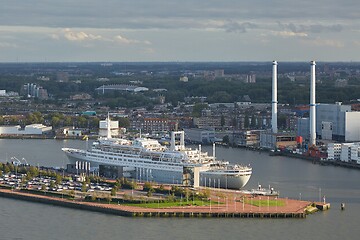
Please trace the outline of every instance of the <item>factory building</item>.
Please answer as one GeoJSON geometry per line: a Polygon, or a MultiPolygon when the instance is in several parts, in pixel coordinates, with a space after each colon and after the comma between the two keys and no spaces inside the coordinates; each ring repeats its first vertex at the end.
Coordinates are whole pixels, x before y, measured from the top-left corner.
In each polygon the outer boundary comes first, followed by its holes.
{"type": "MultiPolygon", "coordinates": [[[[340,142],[351,142],[360,141],[360,112],[356,112],[352,111],[350,105],[343,105],[339,102],[333,104],[320,104],[316,105],[316,134],[318,137],[318,139],[339,141],[340,142]]],[[[309,139],[309,118],[299,118],[298,121],[298,135],[302,136],[306,139],[309,139]]]]}
{"type": "Polygon", "coordinates": [[[329,143],[328,145],[328,149],[327,151],[328,155],[327,159],[330,161],[340,161],[360,164],[360,142],[355,142],[357,143],[329,143]]]}

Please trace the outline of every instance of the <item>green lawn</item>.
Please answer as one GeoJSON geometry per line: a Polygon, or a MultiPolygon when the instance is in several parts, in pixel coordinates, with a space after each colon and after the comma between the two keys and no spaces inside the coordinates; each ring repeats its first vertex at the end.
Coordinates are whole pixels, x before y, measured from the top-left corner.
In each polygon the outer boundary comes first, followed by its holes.
{"type": "MultiPolygon", "coordinates": [[[[177,202],[167,202],[161,203],[163,202],[157,203],[158,202],[146,203],[122,203],[121,205],[131,206],[149,208],[167,208],[171,207],[190,206],[208,206],[210,205],[210,201],[204,201],[198,200],[190,201],[190,199],[187,203],[187,201],[177,202]]],[[[211,205],[215,205],[214,206],[218,204],[218,202],[212,201],[211,200],[211,205]]]]}
{"type": "Polygon", "coordinates": [[[265,199],[247,199],[246,197],[245,202],[246,204],[250,204],[254,206],[261,207],[265,207],[270,206],[268,207],[277,206],[285,206],[285,204],[284,200],[274,199],[269,199],[271,200],[265,199]]]}

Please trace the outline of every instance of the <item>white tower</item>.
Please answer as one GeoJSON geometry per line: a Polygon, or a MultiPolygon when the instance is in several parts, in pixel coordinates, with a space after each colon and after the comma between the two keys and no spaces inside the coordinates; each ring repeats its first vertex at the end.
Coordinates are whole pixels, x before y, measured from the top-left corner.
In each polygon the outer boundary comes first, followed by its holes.
{"type": "Polygon", "coordinates": [[[310,140],[309,142],[310,146],[315,145],[316,145],[316,112],[315,93],[315,80],[316,82],[315,75],[315,68],[316,64],[314,60],[310,62],[311,68],[310,87],[310,140]]]}
{"type": "Polygon", "coordinates": [[[277,84],[277,61],[273,61],[272,74],[272,122],[271,120],[272,126],[272,133],[276,133],[278,132],[277,123],[277,84]]]}

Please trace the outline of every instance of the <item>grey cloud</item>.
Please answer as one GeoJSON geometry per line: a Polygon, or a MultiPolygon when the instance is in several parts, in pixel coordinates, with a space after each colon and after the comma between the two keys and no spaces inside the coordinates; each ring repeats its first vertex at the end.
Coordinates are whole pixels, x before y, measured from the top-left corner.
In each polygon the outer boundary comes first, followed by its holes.
{"type": "Polygon", "coordinates": [[[315,24],[311,25],[307,25],[299,24],[301,25],[296,25],[293,23],[287,24],[283,24],[279,22],[278,23],[278,24],[281,29],[282,30],[291,31],[295,33],[305,32],[310,33],[332,32],[341,32],[344,28],[341,24],[327,25],[315,24]]]}
{"type": "MultiPolygon", "coordinates": [[[[0,21],[1,25],[18,26],[39,26],[69,28],[79,27],[98,28],[120,28],[137,29],[160,28],[190,28],[202,26],[204,22],[211,20],[221,20],[226,22],[227,18],[236,23],[229,24],[229,31],[245,32],[250,27],[235,22],[280,21],[287,20],[293,22],[300,20],[330,19],[335,22],[338,20],[349,19],[355,20],[360,18],[360,14],[358,10],[359,4],[358,0],[319,0],[315,2],[311,0],[290,0],[286,1],[280,0],[265,1],[255,0],[250,1],[226,0],[208,0],[204,1],[194,0],[138,0],[134,1],[124,0],[75,0],[64,0],[60,1],[44,0],[3,0],[0,10],[0,21]]],[[[334,26],[328,29],[315,25],[311,25],[308,31],[339,31],[339,26],[334,26]]]]}
{"type": "Polygon", "coordinates": [[[257,27],[257,25],[253,23],[247,22],[242,23],[234,22],[231,22],[224,24],[223,28],[228,32],[235,32],[246,33],[248,29],[253,29],[257,27]]]}

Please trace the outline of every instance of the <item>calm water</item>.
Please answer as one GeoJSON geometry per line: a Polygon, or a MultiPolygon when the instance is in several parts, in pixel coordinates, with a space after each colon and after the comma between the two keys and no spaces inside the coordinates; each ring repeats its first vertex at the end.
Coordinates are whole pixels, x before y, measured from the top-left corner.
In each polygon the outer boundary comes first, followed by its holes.
{"type": "MultiPolygon", "coordinates": [[[[270,157],[266,154],[239,149],[225,148],[217,148],[217,157],[235,163],[251,164],[253,168],[253,175],[246,188],[255,188],[259,182],[264,186],[273,185],[283,197],[317,200],[324,195],[332,205],[332,210],[309,216],[305,219],[195,219],[127,218],[33,203],[10,199],[0,198],[0,239],[22,239],[26,240],[45,239],[155,239],[159,240],[166,239],[290,239],[358,239],[360,232],[358,221],[360,214],[360,171],[336,167],[314,165],[304,160],[279,157],[270,157]],[[340,211],[340,202],[346,202],[346,211],[340,211]]],[[[19,159],[25,158],[30,164],[50,166],[64,166],[68,161],[61,151],[61,147],[67,147],[72,146],[86,148],[86,142],[80,141],[38,140],[0,140],[0,159],[5,160],[15,156],[19,159]]],[[[203,147],[203,149],[211,152],[211,147],[203,147]]]]}

